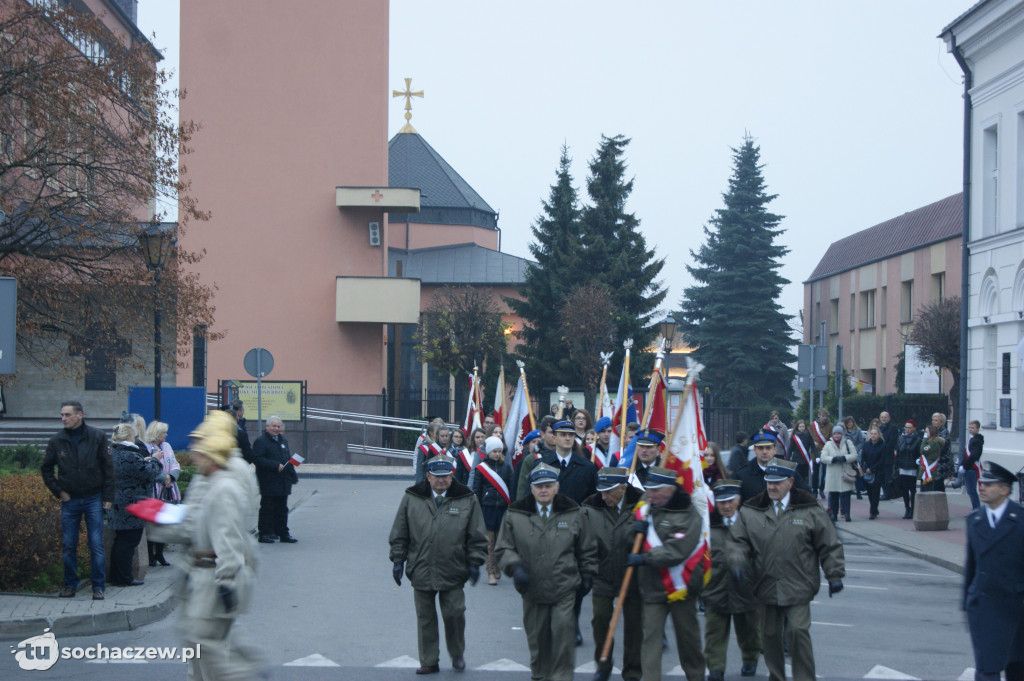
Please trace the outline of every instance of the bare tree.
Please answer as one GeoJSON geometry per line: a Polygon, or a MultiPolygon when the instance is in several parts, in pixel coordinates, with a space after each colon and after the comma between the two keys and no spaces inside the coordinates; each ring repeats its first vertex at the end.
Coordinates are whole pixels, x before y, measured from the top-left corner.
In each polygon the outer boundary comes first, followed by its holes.
{"type": "Polygon", "coordinates": [[[464,375],[472,372],[474,364],[482,365],[485,360],[498,357],[506,350],[505,326],[501,318],[501,311],[489,289],[469,286],[453,287],[446,286],[438,292],[421,314],[419,327],[416,334],[416,347],[420,361],[430,364],[441,371],[454,375],[464,375]]]}
{"type": "Polygon", "coordinates": [[[175,239],[194,221],[208,219],[180,177],[178,162],[198,126],[188,121],[177,123],[165,72],[157,68],[158,52],[140,35],[114,33],[98,15],[75,9],[77,3],[0,0],[0,208],[8,215],[0,225],[0,275],[18,279],[18,348],[36,364],[68,366],[73,355],[88,348],[108,347],[139,365],[152,355],[151,346],[130,341],[151,332],[154,297],[159,295],[180,349],[191,347],[193,328],[212,324],[211,291],[179,265],[196,262],[201,254],[177,250],[171,265],[162,272],[160,292],[153,291],[152,278],[139,252],[138,235],[143,228],[159,225],[175,239]],[[155,206],[178,204],[178,223],[168,223],[155,206]]]}
{"type": "MultiPolygon", "coordinates": [[[[905,340],[909,343],[920,347],[919,358],[951,373],[953,380],[949,395],[954,410],[958,414],[959,405],[958,401],[960,376],[960,327],[961,299],[957,297],[943,299],[922,308],[914,320],[914,325],[905,340]]],[[[955,425],[959,419],[954,419],[950,429],[951,435],[955,437],[955,425]]]]}
{"type": "Polygon", "coordinates": [[[602,372],[602,363],[600,353],[612,350],[615,343],[616,321],[616,307],[608,287],[600,283],[591,283],[574,287],[566,297],[563,305],[558,314],[561,337],[569,355],[560,361],[560,372],[568,383],[578,383],[583,385],[586,405],[594,404],[599,390],[599,384],[602,372]]]}

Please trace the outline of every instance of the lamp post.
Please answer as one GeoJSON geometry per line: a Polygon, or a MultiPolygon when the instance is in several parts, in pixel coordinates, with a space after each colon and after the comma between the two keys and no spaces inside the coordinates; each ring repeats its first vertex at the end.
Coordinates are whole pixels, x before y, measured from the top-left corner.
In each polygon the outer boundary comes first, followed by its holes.
{"type": "Polygon", "coordinates": [[[153,420],[161,420],[161,323],[160,272],[168,265],[174,246],[173,234],[162,229],[158,224],[140,232],[139,241],[142,254],[148,268],[154,272],[154,413],[153,420]]]}
{"type": "Polygon", "coordinates": [[[674,317],[670,314],[659,325],[661,334],[665,341],[665,348],[666,352],[671,351],[673,344],[674,337],[676,333],[677,323],[674,317]]]}

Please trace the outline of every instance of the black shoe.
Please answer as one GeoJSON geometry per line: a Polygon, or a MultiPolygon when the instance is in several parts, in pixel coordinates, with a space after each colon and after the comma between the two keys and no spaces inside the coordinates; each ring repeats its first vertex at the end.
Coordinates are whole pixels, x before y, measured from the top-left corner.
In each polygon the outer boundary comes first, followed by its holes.
{"type": "Polygon", "coordinates": [[[861,493],[857,493],[856,498],[858,500],[863,500],[863,497],[861,493]]]}
{"type": "Polygon", "coordinates": [[[724,671],[720,670],[712,670],[708,672],[707,681],[724,681],[724,671]]]}
{"type": "Polygon", "coordinates": [[[741,668],[741,676],[747,677],[755,675],[757,667],[756,663],[751,664],[743,664],[741,668]]]}
{"type": "Polygon", "coordinates": [[[149,567],[155,567],[157,566],[157,562],[155,559],[151,559],[149,562],[149,567]]]}
{"type": "Polygon", "coordinates": [[[278,540],[280,539],[279,535],[275,534],[269,534],[268,537],[274,540],[278,540]]]}
{"type": "Polygon", "coordinates": [[[872,520],[877,519],[878,515],[878,513],[876,512],[874,512],[869,515],[869,520],[872,520]]]}
{"type": "Polygon", "coordinates": [[[299,541],[290,534],[279,538],[281,543],[296,543],[299,541]]]}
{"type": "Polygon", "coordinates": [[[415,673],[418,675],[424,675],[438,673],[440,670],[438,663],[434,665],[428,665],[422,666],[417,669],[415,673]]]}
{"type": "Polygon", "coordinates": [[[465,662],[463,657],[461,656],[452,659],[452,666],[454,670],[460,672],[465,670],[465,662]]]}
{"type": "Polygon", "coordinates": [[[59,598],[71,598],[75,597],[77,589],[68,586],[64,586],[59,593],[59,598]]]}
{"type": "Polygon", "coordinates": [[[851,522],[852,520],[851,516],[848,514],[846,515],[845,516],[845,521],[847,522],[851,522]]]}
{"type": "Polygon", "coordinates": [[[161,566],[170,566],[171,564],[162,556],[161,556],[157,559],[157,563],[161,566]]]}
{"type": "Polygon", "coordinates": [[[268,535],[261,535],[257,538],[259,543],[274,543],[275,539],[268,535]]]}
{"type": "Polygon", "coordinates": [[[118,582],[109,581],[107,582],[109,586],[123,587],[140,586],[144,584],[144,580],[136,580],[134,579],[129,582],[124,583],[118,582]]]}
{"type": "Polygon", "coordinates": [[[97,601],[101,601],[105,599],[104,589],[93,589],[92,600],[97,601]]]}
{"type": "Polygon", "coordinates": [[[913,519],[913,514],[912,510],[909,509],[908,508],[902,518],[903,519],[913,519]]]}
{"type": "Polygon", "coordinates": [[[580,648],[583,644],[583,638],[579,629],[578,625],[577,625],[575,637],[575,646],[580,648]]]}

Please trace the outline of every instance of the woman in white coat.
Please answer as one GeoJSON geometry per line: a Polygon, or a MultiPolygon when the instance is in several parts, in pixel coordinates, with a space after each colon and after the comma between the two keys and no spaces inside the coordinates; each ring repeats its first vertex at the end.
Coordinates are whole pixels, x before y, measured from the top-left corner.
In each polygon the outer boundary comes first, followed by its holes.
{"type": "Polygon", "coordinates": [[[855,488],[856,472],[855,463],[858,457],[856,448],[850,440],[844,437],[845,433],[843,426],[837,424],[832,430],[831,438],[825,444],[821,452],[821,463],[827,465],[824,490],[828,495],[828,504],[829,514],[833,522],[837,521],[840,510],[848,523],[851,521],[851,495],[855,488]]]}

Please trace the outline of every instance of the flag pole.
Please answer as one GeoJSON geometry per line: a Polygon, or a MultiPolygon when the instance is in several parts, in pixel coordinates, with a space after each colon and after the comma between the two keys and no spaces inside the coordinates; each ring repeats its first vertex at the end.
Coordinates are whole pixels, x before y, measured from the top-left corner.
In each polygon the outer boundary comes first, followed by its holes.
{"type": "MultiPolygon", "coordinates": [[[[625,353],[623,369],[623,383],[622,387],[624,394],[620,396],[622,408],[622,414],[620,426],[619,442],[620,446],[619,455],[621,461],[626,445],[624,441],[626,433],[629,393],[629,369],[631,348],[633,344],[633,338],[628,338],[623,343],[625,353]]],[[[631,468],[630,473],[633,473],[631,468]]]]}
{"type": "MultiPolygon", "coordinates": [[[[629,565],[625,570],[616,605],[611,618],[608,631],[602,650],[600,661],[605,664],[610,658],[615,633],[615,629],[627,596],[627,593],[635,568],[629,565]]],[[[636,533],[631,553],[635,554],[640,552],[644,537],[643,533],[636,533]]],[[[595,671],[594,681],[599,681],[605,678],[600,671],[595,671]]]]}
{"type": "Polygon", "coordinates": [[[569,391],[568,386],[557,386],[558,400],[558,405],[559,405],[556,418],[561,421],[564,415],[566,397],[569,391]]]}
{"type": "MultiPolygon", "coordinates": [[[[651,381],[649,385],[645,407],[641,422],[641,431],[648,426],[654,401],[652,393],[655,385],[655,378],[660,371],[664,355],[664,339],[662,339],[657,352],[656,361],[651,381]]],[[[629,475],[631,475],[635,472],[637,457],[635,453],[630,462],[629,475]]]]}
{"type": "Polygon", "coordinates": [[[536,430],[536,423],[532,407],[532,402],[529,394],[525,372],[525,363],[520,360],[516,361],[521,373],[521,377],[523,381],[524,393],[532,430],[536,430]]]}
{"type": "Polygon", "coordinates": [[[478,367],[476,363],[474,363],[473,378],[473,390],[472,394],[477,417],[482,424],[481,410],[480,383],[478,376],[478,367]]]}
{"type": "MultiPolygon", "coordinates": [[[[670,443],[674,440],[675,432],[680,426],[682,422],[684,410],[685,410],[688,398],[693,390],[693,379],[688,375],[681,402],[676,411],[675,426],[670,434],[666,437],[666,442],[670,443]]],[[[659,455],[659,466],[662,462],[662,455],[667,456],[668,448],[659,455]]]]}
{"type": "Polygon", "coordinates": [[[602,376],[600,381],[598,399],[594,411],[595,421],[599,418],[603,407],[603,402],[606,392],[606,383],[608,367],[612,353],[605,353],[601,353],[603,367],[602,372],[602,376]]]}

